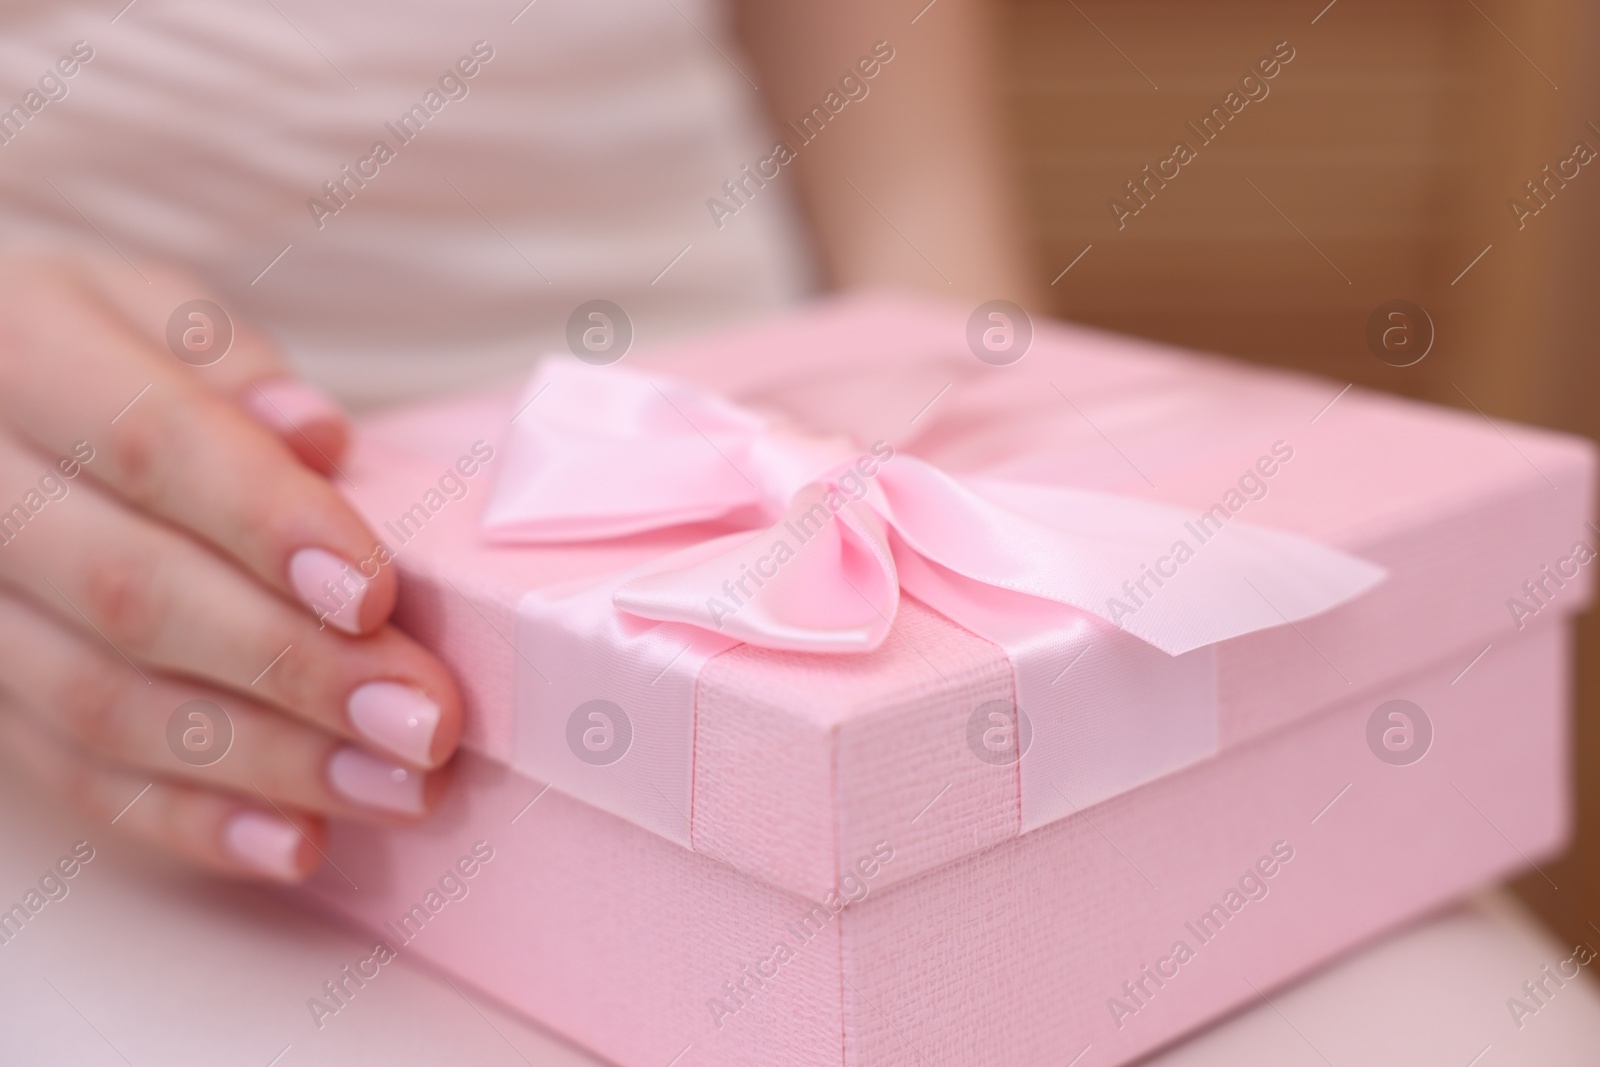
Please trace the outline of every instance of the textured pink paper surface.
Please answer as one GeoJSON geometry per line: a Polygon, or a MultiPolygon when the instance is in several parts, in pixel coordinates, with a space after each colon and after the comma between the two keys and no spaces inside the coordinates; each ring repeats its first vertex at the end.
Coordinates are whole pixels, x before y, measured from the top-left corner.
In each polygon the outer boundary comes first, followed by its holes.
{"type": "MultiPolygon", "coordinates": [[[[992,469],[1023,480],[1034,474],[1205,510],[1280,440],[1296,451],[1239,518],[1316,538],[1389,567],[1391,579],[1372,594],[1318,618],[1227,642],[1218,649],[1222,746],[1231,747],[1469,648],[1476,650],[1517,633],[1504,601],[1587,532],[1593,464],[1590,446],[1570,438],[1353,390],[1341,396],[1339,384],[1273,373],[1065,325],[1040,323],[1030,354],[1013,367],[986,367],[965,351],[963,312],[896,299],[862,297],[636,359],[718,388],[742,401],[780,406],[815,429],[886,438],[953,471],[992,469]]],[[[1020,831],[1016,770],[995,772],[966,749],[965,720],[980,702],[1010,697],[1011,673],[999,649],[909,600],[888,643],[869,655],[823,657],[739,647],[710,661],[699,678],[692,836],[696,849],[777,885],[817,897],[837,882],[841,868],[931,803],[967,816],[958,826],[928,816],[899,831],[900,858],[885,877],[902,881],[1020,831]]],[[[584,584],[718,528],[539,550],[483,546],[474,528],[486,488],[444,508],[401,551],[401,624],[457,668],[470,704],[468,744],[497,760],[510,756],[516,606],[526,589],[584,584]]],[[[403,412],[372,423],[349,465],[357,502],[383,532],[476,439],[499,440],[513,413],[509,396],[403,412]]],[[[1568,614],[1586,602],[1593,581],[1585,567],[1549,611],[1568,614]]]]}
{"type": "MultiPolygon", "coordinates": [[[[310,891],[322,905],[375,931],[409,910],[475,840],[496,849],[465,899],[446,905],[405,948],[625,1067],[749,1065],[873,1067],[943,1063],[993,1067],[1126,1063],[1382,931],[1557,849],[1565,832],[1565,628],[1548,618],[1502,643],[1455,681],[1475,649],[1459,648],[1447,665],[1397,681],[1095,808],[893,886],[881,877],[718,1028],[706,1002],[772,950],[809,902],[558,794],[478,757],[466,758],[462,783],[438,819],[413,830],[337,827],[330,855],[351,882],[327,868],[310,891]],[[1429,712],[1436,735],[1424,759],[1404,768],[1381,763],[1366,746],[1366,721],[1377,701],[1411,699],[1429,712]],[[1185,930],[1280,840],[1295,854],[1268,882],[1269,895],[1244,907],[1205,945],[1185,930]],[[1119,1028],[1106,1002],[1184,937],[1195,956],[1119,1028]]],[[[970,814],[951,806],[923,816],[966,833],[970,814]]]]}

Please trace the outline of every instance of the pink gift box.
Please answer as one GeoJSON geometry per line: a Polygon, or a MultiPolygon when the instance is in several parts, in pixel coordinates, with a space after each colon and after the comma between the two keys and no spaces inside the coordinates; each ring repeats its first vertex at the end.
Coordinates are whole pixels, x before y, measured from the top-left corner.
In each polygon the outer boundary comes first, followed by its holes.
{"type": "Polygon", "coordinates": [[[1592,450],[1575,439],[1059,324],[1038,322],[1028,355],[1004,368],[981,363],[968,348],[966,311],[884,297],[846,299],[685,345],[626,357],[632,369],[673,374],[821,430],[886,440],[948,471],[1066,483],[1204,512],[1222,502],[1244,522],[1304,536],[1387,568],[1382,585],[1321,615],[1228,640],[1215,648],[1216,753],[1078,811],[1067,796],[1043,825],[1025,829],[1020,766],[975,759],[968,728],[975,707],[1012,697],[1013,673],[1003,650],[914,599],[903,600],[889,640],[869,654],[813,654],[736,646],[707,660],[694,689],[690,802],[676,841],[515,772],[520,693],[538,650],[519,650],[519,606],[530,590],[581,589],[718,529],[544,547],[489,546],[477,525],[520,398],[508,393],[397,412],[367,424],[344,473],[403,576],[398,622],[457,670],[471,713],[459,787],[440,817],[413,831],[337,828],[332,861],[309,892],[320,902],[619,1064],[1125,1063],[1389,926],[1553,851],[1565,833],[1565,623],[1590,597],[1592,450]],[[414,913],[444,871],[481,839],[494,849],[460,901],[414,913]],[[1384,742],[1397,722],[1425,755],[1411,763],[1384,742]],[[1376,714],[1391,699],[1422,709],[1423,724],[1376,714]]]}

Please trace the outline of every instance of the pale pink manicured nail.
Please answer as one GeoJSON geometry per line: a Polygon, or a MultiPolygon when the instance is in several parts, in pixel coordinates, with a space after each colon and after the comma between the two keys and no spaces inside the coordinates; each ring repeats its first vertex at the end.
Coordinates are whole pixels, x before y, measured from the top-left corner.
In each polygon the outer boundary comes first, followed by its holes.
{"type": "Polygon", "coordinates": [[[422,764],[430,762],[430,749],[441,715],[439,706],[416,688],[402,683],[387,681],[375,681],[362,684],[348,698],[347,709],[350,720],[358,732],[374,745],[411,763],[422,764]]]}
{"type": "Polygon", "coordinates": [[[357,748],[346,746],[336,752],[328,764],[328,777],[334,789],[350,801],[368,808],[409,815],[424,812],[423,791],[424,773],[406,768],[372,756],[357,748]]]}
{"type": "Polygon", "coordinates": [[[288,570],[291,586],[306,605],[321,619],[343,631],[354,634],[360,631],[360,608],[368,584],[355,567],[322,548],[303,548],[291,557],[288,570]]]}
{"type": "Polygon", "coordinates": [[[335,400],[323,391],[301,380],[289,378],[259,380],[243,390],[240,400],[247,412],[260,423],[280,434],[306,431],[318,424],[341,426],[348,422],[347,415],[335,400]]]}
{"type": "Polygon", "coordinates": [[[303,875],[296,862],[301,839],[300,832],[286,820],[252,810],[244,810],[234,815],[225,826],[223,840],[227,850],[235,860],[251,870],[284,881],[299,881],[303,875]]]}

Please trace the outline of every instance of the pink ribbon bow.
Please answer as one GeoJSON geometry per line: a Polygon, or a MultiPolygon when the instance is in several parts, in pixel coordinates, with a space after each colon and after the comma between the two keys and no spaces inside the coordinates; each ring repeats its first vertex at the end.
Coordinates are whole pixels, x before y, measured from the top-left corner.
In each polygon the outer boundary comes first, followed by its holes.
{"type": "Polygon", "coordinates": [[[529,383],[483,523],[484,535],[495,542],[537,544],[605,539],[708,523],[708,541],[623,581],[612,594],[614,607],[643,619],[690,624],[759,646],[809,652],[866,652],[886,640],[904,590],[953,617],[1059,605],[1097,617],[1172,655],[1320,613],[1381,582],[1383,569],[1308,539],[1235,521],[1211,529],[1195,515],[1169,505],[1062,486],[954,477],[884,441],[867,444],[813,436],[682,380],[549,358],[529,383]]]}

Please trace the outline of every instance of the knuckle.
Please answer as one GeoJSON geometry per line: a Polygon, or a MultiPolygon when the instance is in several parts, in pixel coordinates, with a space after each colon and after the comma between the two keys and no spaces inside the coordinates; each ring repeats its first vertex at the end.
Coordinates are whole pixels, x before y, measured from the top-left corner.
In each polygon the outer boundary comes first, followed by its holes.
{"type": "Polygon", "coordinates": [[[57,711],[68,734],[80,743],[99,750],[118,748],[126,727],[126,682],[121,673],[108,665],[97,664],[73,672],[61,681],[56,697],[57,711]]]}
{"type": "Polygon", "coordinates": [[[327,697],[336,683],[336,671],[327,654],[320,650],[323,643],[315,639],[296,638],[292,635],[279,635],[271,641],[273,649],[268,655],[274,656],[293,643],[293,647],[272,669],[266,677],[273,680],[273,688],[281,695],[303,708],[312,709],[331,702],[327,697]]]}
{"type": "Polygon", "coordinates": [[[121,553],[114,553],[86,561],[82,574],[86,611],[113,637],[138,647],[146,645],[153,638],[166,615],[166,598],[161,594],[157,568],[148,560],[121,553]]]}
{"type": "Polygon", "coordinates": [[[70,758],[60,772],[63,777],[62,788],[80,807],[92,813],[108,818],[115,813],[105,774],[100,768],[86,759],[70,758]]]}
{"type": "Polygon", "coordinates": [[[165,429],[156,421],[145,417],[143,412],[115,425],[111,439],[111,460],[118,473],[121,490],[131,499],[144,503],[159,497],[166,489],[170,473],[164,460],[170,444],[165,429]]]}
{"type": "Polygon", "coordinates": [[[297,500],[296,495],[280,491],[282,481],[277,470],[259,467],[246,475],[252,485],[260,487],[261,491],[239,495],[231,503],[232,513],[229,517],[231,540],[264,555],[269,553],[269,546],[290,545],[297,534],[296,506],[284,507],[285,502],[297,500]]]}

